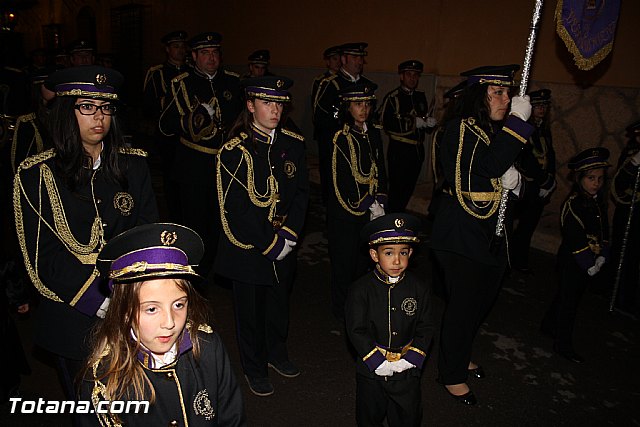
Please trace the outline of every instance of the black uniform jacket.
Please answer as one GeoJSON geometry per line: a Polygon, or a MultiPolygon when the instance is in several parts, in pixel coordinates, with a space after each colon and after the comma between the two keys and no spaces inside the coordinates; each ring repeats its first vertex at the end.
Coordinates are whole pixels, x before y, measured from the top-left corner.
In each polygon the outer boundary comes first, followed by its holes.
{"type": "MultiPolygon", "coordinates": [[[[341,69],[340,71],[327,77],[319,82],[314,101],[313,110],[313,121],[316,128],[318,137],[328,139],[332,137],[340,128],[338,117],[338,113],[340,105],[339,92],[343,89],[355,83],[350,76],[341,69]]],[[[357,81],[359,83],[372,83],[369,79],[361,75],[357,81]]]]}
{"type": "Polygon", "coordinates": [[[403,358],[417,367],[392,376],[391,380],[403,379],[408,375],[420,375],[421,369],[428,352],[435,328],[430,288],[412,272],[407,272],[394,284],[390,282],[388,277],[376,264],[376,269],[355,281],[349,289],[346,308],[346,326],[348,335],[360,359],[357,363],[357,373],[372,378],[385,380],[373,372],[385,360],[394,361],[403,358]]]}
{"type": "MultiPolygon", "coordinates": [[[[621,155],[619,162],[619,167],[612,181],[611,194],[616,203],[617,207],[624,207],[629,208],[631,204],[635,182],[638,171],[638,167],[631,162],[631,156],[635,154],[638,151],[639,147],[633,147],[630,149],[625,149],[621,155]]],[[[636,194],[634,212],[636,212],[637,207],[640,202],[640,189],[636,194]]]]}
{"type": "Polygon", "coordinates": [[[400,87],[398,87],[386,95],[380,109],[379,116],[382,122],[384,129],[392,140],[415,145],[423,142],[425,133],[424,130],[418,129],[415,122],[416,117],[426,117],[428,106],[425,93],[420,91],[413,91],[409,92],[400,87]]]}
{"type": "Polygon", "coordinates": [[[344,124],[343,129],[335,133],[333,140],[332,169],[333,185],[334,190],[329,198],[328,211],[331,216],[353,221],[368,214],[368,208],[376,201],[384,205],[387,198],[387,179],[382,142],[379,127],[370,125],[365,131],[344,124]]]}
{"type": "Polygon", "coordinates": [[[9,152],[9,158],[13,173],[16,173],[20,163],[28,157],[34,155],[43,151],[45,147],[41,130],[43,126],[35,113],[30,113],[25,115],[19,116],[16,120],[15,126],[11,141],[9,152]]]}
{"type": "Polygon", "coordinates": [[[607,211],[605,203],[601,203],[598,199],[583,192],[573,192],[563,204],[561,215],[562,241],[558,253],[558,262],[562,264],[576,262],[584,271],[593,266],[597,257],[602,256],[608,259],[610,250],[609,243],[609,232],[607,211]]]}
{"type": "Polygon", "coordinates": [[[173,173],[176,181],[197,185],[199,179],[203,185],[212,185],[215,178],[214,157],[225,138],[225,133],[233,123],[241,110],[243,105],[238,74],[220,68],[212,79],[195,67],[192,71],[179,75],[171,80],[171,86],[166,95],[163,111],[160,116],[159,123],[160,132],[167,136],[179,135],[179,143],[177,147],[173,173]]]}
{"type": "Polygon", "coordinates": [[[247,283],[265,285],[273,285],[274,271],[283,261],[274,261],[284,247],[285,239],[297,242],[304,223],[309,197],[309,185],[303,137],[285,129],[278,129],[272,138],[252,125],[251,136],[245,133],[225,143],[219,154],[217,166],[218,180],[218,198],[220,206],[223,232],[220,239],[214,270],[225,277],[247,283]]]}
{"type": "Polygon", "coordinates": [[[164,108],[165,97],[171,85],[171,80],[189,70],[188,65],[178,66],[168,61],[162,64],[156,65],[148,69],[145,77],[143,89],[143,102],[145,113],[152,117],[157,118],[160,113],[164,108]]]}
{"type": "MultiPolygon", "coordinates": [[[[158,368],[152,368],[142,362],[146,376],[154,387],[156,395],[156,401],[149,404],[148,413],[141,413],[118,414],[121,424],[115,424],[110,414],[87,415],[80,420],[82,426],[163,426],[244,426],[246,423],[241,392],[237,384],[229,359],[219,335],[206,325],[200,327],[200,357],[196,360],[193,354],[191,342],[187,330],[180,346],[178,359],[171,364],[158,368]]],[[[106,400],[102,387],[106,384],[106,379],[92,377],[83,381],[80,400],[91,401],[96,410],[99,401],[106,400]]],[[[129,396],[126,400],[135,399],[129,396]]]]}
{"type": "Polygon", "coordinates": [[[431,245],[432,249],[450,251],[487,264],[498,265],[506,258],[506,245],[501,244],[498,252],[491,250],[494,237],[502,188],[500,178],[514,162],[533,131],[533,126],[511,114],[495,134],[489,134],[479,127],[473,118],[451,120],[446,125],[440,148],[440,162],[444,175],[446,193],[442,198],[434,224],[431,245]]]}
{"type": "Polygon", "coordinates": [[[527,182],[524,191],[529,192],[534,192],[536,197],[540,189],[550,190],[555,184],[556,160],[550,130],[546,123],[542,123],[540,126],[536,126],[534,131],[529,139],[529,143],[524,146],[521,154],[518,160],[518,168],[524,178],[527,182]]]}
{"type": "Polygon", "coordinates": [[[92,181],[72,191],[56,176],[54,162],[55,151],[51,149],[26,159],[21,165],[14,179],[14,209],[17,233],[29,277],[43,298],[37,313],[39,320],[34,341],[46,349],[68,358],[81,359],[85,356],[84,339],[96,319],[95,314],[107,295],[95,264],[98,253],[110,238],[137,225],[153,222],[159,218],[144,151],[135,149],[123,149],[120,154],[121,168],[127,172],[128,188],[123,188],[106,178],[101,167],[94,171],[92,181]]]}

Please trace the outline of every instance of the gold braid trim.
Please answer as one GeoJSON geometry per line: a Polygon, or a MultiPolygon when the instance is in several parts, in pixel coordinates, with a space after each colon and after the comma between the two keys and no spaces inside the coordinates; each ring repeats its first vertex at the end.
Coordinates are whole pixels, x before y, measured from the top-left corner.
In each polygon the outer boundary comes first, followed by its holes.
{"type": "Polygon", "coordinates": [[[281,129],[281,133],[292,137],[301,141],[304,141],[304,136],[294,132],[287,129],[281,129]]]}
{"type": "MultiPolygon", "coordinates": [[[[633,188],[628,189],[620,195],[615,187],[615,181],[618,175],[622,172],[632,176],[636,175],[631,173],[627,168],[629,166],[636,168],[640,167],[635,165],[631,164],[631,156],[625,160],[625,161],[617,171],[614,177],[611,181],[610,193],[616,202],[623,205],[630,205],[632,200],[633,192],[633,188]],[[624,196],[629,196],[628,200],[623,200],[624,196]]],[[[640,202],[640,190],[636,197],[636,203],[640,202]]]]}
{"type": "Polygon", "coordinates": [[[74,306],[80,299],[84,294],[86,291],[100,274],[98,270],[95,267],[92,273],[85,283],[74,297],[69,304],[69,305],[74,306]]]}
{"type": "Polygon", "coordinates": [[[362,358],[363,361],[365,361],[371,357],[374,354],[379,351],[379,348],[377,347],[373,347],[375,348],[362,358]]]}
{"type": "Polygon", "coordinates": [[[472,118],[461,120],[460,129],[460,133],[458,149],[456,158],[455,181],[456,195],[459,203],[465,212],[474,217],[480,219],[488,219],[495,213],[499,206],[502,187],[498,179],[490,179],[495,191],[498,195],[496,199],[489,201],[483,206],[479,206],[472,200],[475,206],[482,209],[489,207],[489,211],[486,215],[482,215],[475,212],[467,207],[463,197],[461,169],[461,160],[464,143],[464,134],[467,129],[472,133],[476,135],[477,139],[473,151],[469,167],[468,184],[469,193],[471,193],[471,172],[473,159],[477,145],[481,141],[488,145],[490,144],[490,139],[482,129],[475,125],[475,120],[472,118]]]}
{"type": "Polygon", "coordinates": [[[563,41],[569,52],[573,55],[576,66],[581,70],[585,71],[590,70],[603,60],[611,51],[613,46],[613,41],[604,46],[589,58],[585,58],[578,48],[573,38],[569,34],[563,24],[562,16],[563,0],[559,0],[555,11],[556,27],[557,34],[563,41]]]}
{"type": "Polygon", "coordinates": [[[253,249],[254,245],[242,243],[233,235],[226,216],[225,203],[227,194],[234,181],[245,189],[250,200],[256,207],[263,208],[269,208],[268,221],[271,222],[275,215],[277,202],[279,201],[278,187],[278,183],[272,173],[267,179],[267,190],[264,194],[260,194],[256,191],[253,164],[253,158],[249,152],[241,143],[249,137],[246,133],[241,133],[239,138],[235,138],[224,144],[221,150],[218,154],[218,158],[216,163],[217,183],[217,190],[220,209],[221,220],[224,232],[232,244],[243,249],[253,249]],[[223,163],[220,154],[225,150],[232,150],[239,149],[242,153],[242,158],[232,173],[223,163]],[[246,163],[247,173],[247,178],[246,186],[236,175],[243,162],[246,163]],[[223,188],[222,173],[222,167],[231,178],[226,189],[223,188]]]}
{"type": "MultiPolygon", "coordinates": [[[[19,243],[24,260],[26,270],[34,286],[42,296],[57,302],[62,302],[64,301],[42,283],[36,270],[33,266],[27,248],[23,219],[21,200],[21,194],[24,190],[21,181],[19,170],[15,176],[14,183],[13,194],[14,214],[17,234],[19,243]]],[[[35,263],[37,268],[37,247],[35,263]]],[[[23,162],[20,167],[24,166],[23,162]]],[[[39,225],[38,227],[38,235],[39,233],[39,225]]]]}
{"type": "Polygon", "coordinates": [[[101,223],[100,218],[96,216],[92,225],[89,243],[85,245],[77,241],[70,229],[54,177],[50,169],[45,163],[40,166],[41,176],[44,180],[47,192],[49,196],[56,232],[54,232],[57,236],[74,255],[87,255],[92,254],[99,244],[102,236],[101,223]]]}
{"type": "Polygon", "coordinates": [[[561,226],[564,226],[566,215],[571,214],[576,220],[583,229],[585,229],[585,227],[582,221],[579,217],[573,210],[571,206],[571,202],[577,197],[576,193],[570,196],[570,197],[567,201],[563,206],[561,214],[561,226]]]}
{"type": "MultiPolygon", "coordinates": [[[[35,123],[36,115],[35,113],[31,113],[25,115],[19,116],[16,120],[15,128],[13,133],[12,142],[10,153],[11,159],[11,164],[14,175],[17,171],[16,164],[16,155],[18,143],[19,128],[23,124],[30,123],[33,128],[34,132],[34,136],[31,142],[35,141],[36,145],[36,153],[42,152],[44,146],[42,138],[40,133],[35,123]]],[[[30,151],[30,146],[27,152],[28,154],[30,151]]]]}
{"type": "Polygon", "coordinates": [[[342,131],[336,132],[333,139],[332,172],[333,182],[335,193],[340,204],[346,211],[353,215],[358,216],[364,215],[366,211],[361,212],[355,210],[369,194],[374,195],[377,190],[377,180],[378,172],[376,162],[371,156],[372,150],[370,149],[371,168],[369,174],[366,174],[360,170],[360,165],[355,148],[358,139],[354,139],[350,132],[349,126],[345,125],[342,131]],[[337,156],[338,150],[350,165],[351,172],[356,184],[369,184],[368,192],[361,196],[359,185],[355,185],[358,191],[358,199],[355,203],[351,202],[347,203],[341,196],[337,179],[337,156]],[[349,149],[349,157],[337,146],[337,140],[341,135],[345,135],[349,149]]]}
{"type": "Polygon", "coordinates": [[[134,148],[128,147],[122,147],[117,151],[121,154],[124,154],[135,155],[143,157],[148,157],[148,153],[145,150],[141,149],[134,148]]]}
{"type": "Polygon", "coordinates": [[[54,149],[49,149],[39,153],[35,155],[29,157],[22,161],[19,166],[19,170],[25,170],[30,168],[35,165],[43,162],[51,158],[55,157],[56,153],[55,153],[54,149]]]}
{"type": "MultiPolygon", "coordinates": [[[[107,344],[100,356],[92,365],[92,370],[94,378],[94,386],[91,395],[91,402],[96,410],[101,401],[111,400],[107,392],[106,386],[102,382],[98,380],[98,368],[103,358],[109,355],[111,350],[109,345],[107,344]]],[[[122,425],[117,417],[109,413],[99,413],[95,411],[97,417],[102,427],[122,427],[122,425]]]]}

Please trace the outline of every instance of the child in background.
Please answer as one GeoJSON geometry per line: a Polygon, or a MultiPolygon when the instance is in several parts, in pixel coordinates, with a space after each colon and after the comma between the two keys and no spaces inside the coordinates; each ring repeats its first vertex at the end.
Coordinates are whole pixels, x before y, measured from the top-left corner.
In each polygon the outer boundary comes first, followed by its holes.
{"type": "Polygon", "coordinates": [[[420,426],[422,415],[421,388],[420,384],[422,367],[428,351],[434,329],[430,288],[414,274],[406,271],[413,250],[412,245],[417,244],[420,221],[411,215],[397,213],[385,215],[370,222],[364,227],[361,234],[369,243],[369,255],[376,264],[374,270],[363,276],[350,287],[346,307],[346,321],[347,333],[360,359],[357,363],[356,419],[359,426],[370,425],[382,425],[385,416],[389,426],[420,426]]]}
{"type": "Polygon", "coordinates": [[[599,280],[599,273],[609,256],[607,201],[603,194],[605,190],[606,171],[608,167],[609,150],[600,146],[583,151],[570,160],[568,165],[574,183],[572,192],[564,203],[561,212],[561,224],[562,240],[558,253],[558,264],[560,269],[558,289],[552,304],[544,317],[541,327],[542,332],[554,338],[554,351],[564,358],[576,363],[581,363],[585,360],[573,348],[573,331],[578,305],[586,287],[595,280],[599,280]]]}
{"type": "Polygon", "coordinates": [[[103,321],[98,324],[94,334],[93,350],[89,358],[81,388],[81,399],[92,401],[96,414],[88,415],[82,421],[82,425],[110,425],[144,426],[169,425],[210,426],[215,425],[234,426],[245,425],[245,420],[242,398],[221,339],[207,323],[208,307],[187,279],[198,278],[193,269],[201,259],[204,250],[202,240],[192,229],[172,224],[149,224],[134,228],[112,239],[102,250],[98,263],[109,263],[109,286],[112,290],[110,305],[103,321]],[[145,400],[150,402],[148,413],[98,413],[100,401],[117,401],[145,400]]]}

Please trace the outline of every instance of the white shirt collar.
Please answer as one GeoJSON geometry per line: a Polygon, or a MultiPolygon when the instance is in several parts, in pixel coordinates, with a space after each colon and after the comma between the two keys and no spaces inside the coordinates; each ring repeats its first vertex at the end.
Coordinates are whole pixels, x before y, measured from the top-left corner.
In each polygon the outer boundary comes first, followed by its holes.
{"type": "Polygon", "coordinates": [[[101,142],[101,148],[100,153],[93,165],[93,170],[97,170],[100,166],[102,161],[101,160],[101,154],[104,148],[104,142],[101,142]]]}
{"type": "MultiPolygon", "coordinates": [[[[147,351],[152,357],[153,362],[151,368],[153,369],[157,369],[172,363],[176,360],[178,351],[177,342],[173,344],[170,350],[162,355],[158,355],[150,350],[141,342],[140,343],[141,347],[147,351]]],[[[134,339],[138,340],[137,336],[132,328],[131,330],[131,334],[134,339]]]]}

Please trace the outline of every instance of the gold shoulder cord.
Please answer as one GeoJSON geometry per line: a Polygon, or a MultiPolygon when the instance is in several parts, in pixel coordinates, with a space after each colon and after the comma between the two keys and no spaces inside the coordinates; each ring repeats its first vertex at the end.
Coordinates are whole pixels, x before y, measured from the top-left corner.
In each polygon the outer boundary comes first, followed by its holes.
{"type": "Polygon", "coordinates": [[[249,138],[247,134],[241,133],[243,139],[235,138],[223,145],[223,149],[219,152],[216,167],[218,184],[217,185],[217,190],[220,209],[221,220],[224,232],[232,244],[243,249],[253,249],[253,245],[240,242],[233,234],[228,223],[226,215],[225,204],[226,198],[231,186],[234,182],[243,187],[252,203],[257,207],[262,208],[269,208],[268,219],[271,222],[276,213],[276,205],[279,200],[278,187],[278,183],[271,172],[267,180],[267,191],[263,194],[258,193],[255,186],[255,180],[252,156],[245,147],[241,145],[242,140],[249,138]],[[232,150],[239,149],[242,153],[242,159],[238,164],[233,172],[226,167],[221,160],[221,154],[223,150],[232,150]],[[246,164],[247,170],[247,183],[242,182],[236,175],[244,160],[246,164]],[[223,190],[222,171],[222,167],[231,178],[227,187],[223,190]]]}
{"type": "MultiPolygon", "coordinates": [[[[91,395],[91,401],[95,409],[97,409],[101,401],[107,401],[112,398],[107,394],[106,386],[98,379],[98,368],[103,358],[107,356],[110,352],[110,346],[107,344],[104,350],[96,362],[95,361],[92,367],[92,371],[94,378],[94,386],[91,395]]],[[[96,411],[96,415],[102,427],[123,427],[116,416],[111,415],[108,411],[99,413],[96,411]]]]}
{"type": "Polygon", "coordinates": [[[471,187],[471,172],[473,160],[477,146],[481,141],[487,145],[490,145],[490,139],[482,129],[475,125],[475,120],[471,118],[461,121],[459,142],[456,160],[455,180],[456,194],[459,203],[465,212],[474,217],[480,219],[486,219],[491,217],[496,211],[499,205],[502,188],[499,179],[490,179],[495,192],[493,193],[497,195],[494,200],[489,201],[484,205],[479,205],[473,199],[471,187]],[[490,206],[488,214],[482,215],[477,213],[467,207],[463,197],[461,170],[461,160],[464,144],[465,129],[476,135],[477,139],[474,145],[468,175],[468,186],[469,200],[477,207],[481,209],[485,209],[490,206]]]}
{"type": "Polygon", "coordinates": [[[571,205],[572,201],[576,198],[576,194],[573,194],[567,201],[564,205],[562,209],[561,218],[561,226],[564,226],[565,220],[568,214],[571,214],[582,228],[585,229],[585,227],[582,221],[578,215],[573,210],[571,205]]]}
{"type": "MultiPolygon", "coordinates": [[[[21,125],[24,124],[30,123],[33,128],[34,132],[34,137],[31,144],[35,141],[36,145],[36,153],[42,152],[44,146],[42,138],[40,133],[37,127],[33,122],[36,117],[36,113],[29,113],[31,114],[24,115],[17,118],[12,140],[11,151],[10,153],[11,157],[11,165],[14,175],[17,171],[16,166],[16,156],[18,141],[19,130],[21,125]]],[[[31,147],[30,146],[26,153],[30,152],[31,147]]]]}
{"type": "Polygon", "coordinates": [[[356,151],[355,146],[358,142],[351,134],[349,127],[345,125],[344,129],[335,133],[333,140],[332,174],[335,193],[340,204],[345,210],[353,215],[358,216],[364,215],[366,211],[362,212],[354,210],[362,203],[367,194],[374,195],[377,190],[377,180],[378,172],[376,163],[372,156],[372,150],[370,149],[371,168],[368,174],[363,173],[360,169],[360,164],[356,151]],[[346,203],[340,192],[337,180],[337,152],[339,151],[348,163],[349,163],[352,175],[356,184],[368,184],[368,193],[361,196],[359,186],[355,185],[358,191],[358,201],[346,203]],[[349,157],[344,153],[336,143],[341,135],[345,136],[349,150],[349,157]]]}
{"type": "MultiPolygon", "coordinates": [[[[630,205],[632,200],[633,192],[633,187],[627,190],[620,195],[615,187],[615,181],[617,176],[621,173],[628,173],[626,169],[627,165],[631,162],[631,158],[629,156],[621,166],[616,172],[611,182],[610,192],[615,201],[620,204],[625,205],[630,205]],[[622,199],[627,195],[628,200],[622,199]]],[[[636,204],[640,199],[640,191],[637,197],[636,204]]],[[[639,165],[635,167],[640,167],[639,165]]]]}
{"type": "MultiPolygon", "coordinates": [[[[73,235],[69,226],[64,209],[52,172],[46,164],[40,162],[55,155],[54,150],[48,150],[38,155],[28,158],[20,165],[14,179],[14,186],[13,197],[16,228],[19,242],[24,259],[27,272],[34,285],[43,296],[57,302],[65,302],[40,281],[38,272],[39,248],[41,229],[43,224],[62,242],[72,255],[84,264],[95,264],[97,256],[96,248],[104,246],[102,223],[96,208],[96,217],[92,225],[90,240],[87,245],[81,244],[73,235]],[[25,199],[28,205],[39,218],[37,227],[34,265],[32,265],[27,247],[24,227],[21,194],[25,199]],[[39,163],[40,176],[38,192],[38,209],[30,200],[21,181],[20,172],[39,163]],[[42,215],[41,208],[43,203],[42,198],[43,189],[42,185],[43,181],[50,201],[54,223],[53,227],[42,215]]],[[[93,176],[92,178],[92,193],[93,191],[93,176]]]]}

